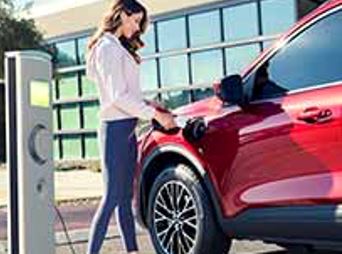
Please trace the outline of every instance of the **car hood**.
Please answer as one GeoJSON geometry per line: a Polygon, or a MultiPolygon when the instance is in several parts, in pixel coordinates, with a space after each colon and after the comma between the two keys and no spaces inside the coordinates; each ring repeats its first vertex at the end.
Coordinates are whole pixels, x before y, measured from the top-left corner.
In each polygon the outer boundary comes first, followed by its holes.
{"type": "Polygon", "coordinates": [[[222,108],[222,101],[218,98],[216,96],[212,96],[212,97],[195,102],[178,108],[172,111],[175,115],[179,116],[194,117],[200,117],[216,115],[222,108]]]}

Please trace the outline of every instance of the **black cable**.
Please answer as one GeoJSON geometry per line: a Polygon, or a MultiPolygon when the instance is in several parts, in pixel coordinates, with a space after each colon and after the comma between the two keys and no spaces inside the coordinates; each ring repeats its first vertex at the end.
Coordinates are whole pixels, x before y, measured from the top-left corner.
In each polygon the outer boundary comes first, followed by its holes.
{"type": "Polygon", "coordinates": [[[75,250],[69,234],[68,231],[66,224],[62,215],[60,211],[59,210],[56,205],[53,205],[54,208],[62,224],[63,229],[66,237],[67,239],[67,243],[70,248],[71,252],[74,254],[76,254],[76,251],[75,250]]]}

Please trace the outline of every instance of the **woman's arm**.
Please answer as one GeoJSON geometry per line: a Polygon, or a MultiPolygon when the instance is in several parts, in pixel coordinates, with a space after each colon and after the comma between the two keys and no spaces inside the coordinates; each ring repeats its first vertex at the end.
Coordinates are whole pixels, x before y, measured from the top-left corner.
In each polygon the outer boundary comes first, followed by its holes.
{"type": "Polygon", "coordinates": [[[99,49],[98,66],[99,72],[102,77],[105,86],[108,87],[108,92],[110,95],[113,106],[123,111],[132,116],[147,120],[155,119],[163,126],[167,129],[170,129],[176,127],[172,114],[161,110],[150,105],[147,105],[141,96],[136,96],[129,92],[124,73],[123,64],[123,58],[124,56],[120,49],[110,44],[105,44],[99,49]]]}

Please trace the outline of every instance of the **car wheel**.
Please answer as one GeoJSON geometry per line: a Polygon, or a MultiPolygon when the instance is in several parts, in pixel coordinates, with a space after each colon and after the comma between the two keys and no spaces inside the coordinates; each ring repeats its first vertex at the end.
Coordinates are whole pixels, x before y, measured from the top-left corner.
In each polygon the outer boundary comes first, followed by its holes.
{"type": "Polygon", "coordinates": [[[151,237],[154,246],[158,254],[186,254],[190,253],[199,254],[220,254],[227,253],[231,245],[231,241],[223,232],[216,221],[214,211],[207,194],[203,188],[197,176],[193,173],[189,167],[183,164],[171,166],[160,174],[154,182],[149,196],[148,217],[148,224],[151,237]]]}

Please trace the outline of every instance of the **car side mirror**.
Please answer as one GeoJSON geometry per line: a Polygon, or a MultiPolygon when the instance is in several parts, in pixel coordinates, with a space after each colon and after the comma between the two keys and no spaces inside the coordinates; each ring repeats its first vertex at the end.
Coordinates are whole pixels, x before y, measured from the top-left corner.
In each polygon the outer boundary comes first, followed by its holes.
{"type": "Polygon", "coordinates": [[[231,75],[226,77],[221,80],[220,84],[214,84],[214,89],[216,96],[218,96],[224,103],[235,104],[239,105],[243,104],[243,92],[242,79],[240,75],[231,75]]]}

